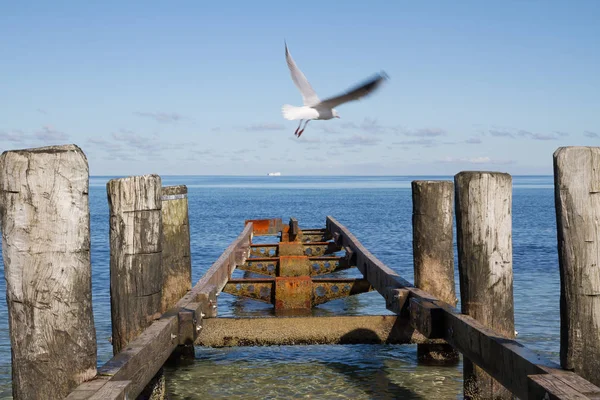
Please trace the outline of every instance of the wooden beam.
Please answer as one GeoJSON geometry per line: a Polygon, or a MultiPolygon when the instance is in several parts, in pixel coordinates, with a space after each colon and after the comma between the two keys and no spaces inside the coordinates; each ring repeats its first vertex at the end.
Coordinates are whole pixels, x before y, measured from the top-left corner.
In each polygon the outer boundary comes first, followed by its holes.
{"type": "Polygon", "coordinates": [[[411,326],[423,334],[426,338],[433,339],[445,338],[443,319],[443,309],[430,302],[421,300],[417,298],[411,298],[409,307],[411,326]]]}
{"type": "MultiPolygon", "coordinates": [[[[406,289],[409,293],[409,297],[428,302],[442,309],[445,340],[452,345],[465,356],[474,362],[513,393],[521,399],[529,399],[529,382],[528,375],[553,374],[563,373],[558,365],[550,361],[528,349],[514,339],[508,339],[487,328],[473,318],[462,314],[455,308],[439,300],[428,293],[415,287],[371,254],[345,227],[329,215],[326,222],[328,231],[335,237],[335,233],[339,232],[339,240],[343,245],[352,249],[357,256],[357,267],[376,290],[384,296],[392,292],[389,288],[406,289]]],[[[591,383],[586,381],[590,386],[586,386],[586,390],[600,390],[591,383]]]]}

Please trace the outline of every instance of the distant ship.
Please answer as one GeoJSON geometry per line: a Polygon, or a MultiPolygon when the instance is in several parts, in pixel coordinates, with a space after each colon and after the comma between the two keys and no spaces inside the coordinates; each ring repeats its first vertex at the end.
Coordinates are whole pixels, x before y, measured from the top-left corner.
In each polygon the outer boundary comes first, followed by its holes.
{"type": "Polygon", "coordinates": [[[281,173],[279,172],[272,172],[268,173],[268,176],[281,176],[281,173]]]}

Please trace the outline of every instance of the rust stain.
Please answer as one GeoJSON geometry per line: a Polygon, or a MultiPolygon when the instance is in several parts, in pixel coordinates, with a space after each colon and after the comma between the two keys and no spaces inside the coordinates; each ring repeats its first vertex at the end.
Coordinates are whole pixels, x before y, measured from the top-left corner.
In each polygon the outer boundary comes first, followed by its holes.
{"type": "Polygon", "coordinates": [[[304,276],[300,277],[276,277],[275,288],[275,310],[288,309],[311,309],[312,305],[312,279],[308,276],[304,276]]]}
{"type": "Polygon", "coordinates": [[[257,219],[245,220],[245,225],[251,222],[253,223],[253,235],[278,235],[282,228],[282,222],[280,218],[274,218],[272,219],[257,219]]]}

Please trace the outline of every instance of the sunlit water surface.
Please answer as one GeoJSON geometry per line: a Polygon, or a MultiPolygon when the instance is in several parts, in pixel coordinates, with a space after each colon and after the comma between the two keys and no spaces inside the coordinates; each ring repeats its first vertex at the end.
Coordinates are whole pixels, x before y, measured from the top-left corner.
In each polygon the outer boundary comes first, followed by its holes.
{"type": "MultiPolygon", "coordinates": [[[[324,227],[326,215],[331,215],[351,230],[360,241],[377,257],[408,280],[412,281],[411,181],[415,179],[453,179],[448,177],[213,177],[163,176],[163,185],[187,184],[189,192],[193,280],[197,281],[242,229],[244,219],[281,217],[285,222],[292,216],[298,218],[301,228],[324,227]]],[[[413,345],[367,345],[329,346],[284,346],[227,348],[220,349],[198,348],[194,362],[166,369],[169,395],[173,399],[219,398],[262,398],[454,399],[462,397],[462,366],[436,367],[418,365],[413,345]]],[[[559,347],[559,286],[552,177],[546,176],[513,177],[513,253],[515,320],[519,341],[557,362],[559,347]]],[[[109,285],[108,211],[105,185],[110,177],[91,177],[90,182],[90,198],[92,241],[93,303],[98,342],[98,366],[111,358],[112,349],[108,339],[111,335],[109,285]]],[[[381,297],[375,291],[321,305],[314,310],[315,315],[341,315],[389,314],[381,297]]],[[[10,398],[10,348],[6,303],[0,307],[0,398],[10,398]]],[[[220,316],[272,315],[272,308],[268,305],[223,294],[219,298],[220,316]]],[[[358,276],[356,271],[344,271],[338,277],[358,276]]],[[[0,290],[5,291],[5,281],[0,279],[0,290]]]]}

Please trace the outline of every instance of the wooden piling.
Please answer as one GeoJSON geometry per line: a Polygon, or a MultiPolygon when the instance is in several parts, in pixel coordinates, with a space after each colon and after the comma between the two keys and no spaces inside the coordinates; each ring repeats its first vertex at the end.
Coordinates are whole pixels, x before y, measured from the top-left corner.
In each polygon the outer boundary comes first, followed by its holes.
{"type": "MultiPolygon", "coordinates": [[[[415,286],[431,294],[441,300],[453,306],[457,304],[454,273],[453,220],[454,194],[453,181],[412,181],[412,190],[413,212],[412,220],[413,226],[413,244],[414,276],[415,286]]],[[[456,363],[459,359],[459,353],[451,346],[447,344],[419,344],[417,348],[418,359],[425,362],[442,363],[456,363]]]]}
{"type": "Polygon", "coordinates": [[[573,371],[595,384],[600,385],[600,308],[600,240],[598,230],[598,222],[600,213],[600,147],[560,147],[553,155],[558,248],[561,283],[560,299],[561,331],[560,362],[563,368],[573,371]]]}
{"type": "MultiPolygon", "coordinates": [[[[455,176],[455,193],[459,274],[462,312],[468,315],[507,338],[514,338],[513,276],[512,271],[512,221],[511,217],[512,197],[512,179],[509,174],[493,172],[470,172],[461,172],[455,176]]],[[[465,358],[463,365],[465,398],[478,398],[489,399],[512,398],[510,393],[481,369],[465,358]]]]}
{"type": "MultiPolygon", "coordinates": [[[[162,271],[162,243],[161,178],[157,175],[145,175],[110,180],[107,184],[110,218],[110,272],[112,335],[113,351],[115,355],[123,349],[159,316],[161,309],[163,276],[162,271]]],[[[164,376],[161,369],[144,391],[143,397],[160,398],[164,391],[164,376]]]]}
{"type": "Polygon", "coordinates": [[[0,157],[0,207],[3,242],[2,250],[6,283],[12,358],[13,399],[39,399],[62,398],[81,383],[96,374],[96,338],[92,310],[90,244],[90,225],[88,195],[89,176],[87,159],[81,149],[73,144],[4,152],[0,157]]]}
{"type": "Polygon", "coordinates": [[[162,222],[163,226],[162,251],[162,264],[163,282],[161,306],[162,313],[174,306],[178,300],[186,294],[192,288],[190,246],[190,232],[188,210],[187,188],[184,184],[177,186],[162,187],[162,222]]]}

